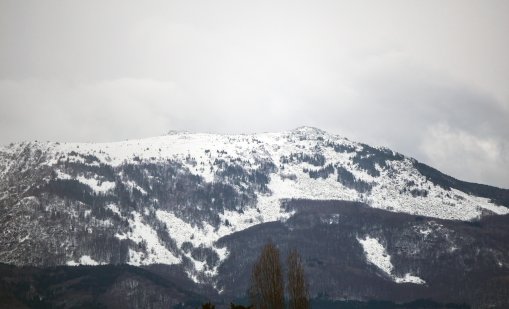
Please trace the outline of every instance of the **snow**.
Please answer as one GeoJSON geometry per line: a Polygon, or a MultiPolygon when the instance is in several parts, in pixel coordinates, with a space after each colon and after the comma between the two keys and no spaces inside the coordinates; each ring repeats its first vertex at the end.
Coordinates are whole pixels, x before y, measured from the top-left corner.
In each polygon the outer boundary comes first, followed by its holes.
{"type": "Polygon", "coordinates": [[[372,264],[376,266],[380,269],[386,274],[391,275],[393,270],[393,266],[390,260],[390,257],[381,243],[376,239],[368,236],[364,239],[357,239],[362,246],[366,256],[367,261],[372,264]]]}
{"type": "Polygon", "coordinates": [[[65,173],[60,170],[55,170],[55,171],[57,175],[57,179],[67,180],[72,179],[73,179],[73,177],[65,173]]]}
{"type": "Polygon", "coordinates": [[[359,243],[362,245],[367,261],[372,264],[376,266],[397,283],[406,283],[423,284],[426,282],[418,277],[408,273],[403,277],[398,277],[393,274],[394,267],[391,261],[391,257],[386,251],[385,247],[375,238],[369,237],[371,236],[367,236],[363,239],[358,239],[359,243]]]}
{"type": "Polygon", "coordinates": [[[122,217],[119,207],[115,204],[108,204],[106,207],[112,211],[114,213],[121,217],[122,217]]]}
{"type": "Polygon", "coordinates": [[[211,225],[204,223],[204,228],[194,227],[188,223],[177,217],[172,213],[167,211],[157,210],[156,215],[159,220],[165,223],[169,234],[176,242],[179,247],[185,242],[191,242],[195,248],[201,245],[211,246],[213,243],[220,236],[214,233],[214,229],[211,225]]]}
{"type": "Polygon", "coordinates": [[[406,273],[404,277],[395,277],[394,279],[396,283],[408,283],[421,284],[425,284],[425,281],[422,279],[416,276],[411,275],[410,273],[406,273]]]}
{"type": "MultiPolygon", "coordinates": [[[[204,222],[202,227],[194,227],[180,218],[176,217],[173,213],[160,210],[156,210],[156,216],[160,221],[165,223],[169,234],[176,242],[178,247],[181,247],[184,242],[189,242],[196,248],[202,246],[210,248],[216,252],[221,262],[227,258],[229,253],[226,248],[220,248],[216,247],[215,242],[221,237],[229,234],[232,232],[223,226],[219,231],[215,231],[214,227],[204,222]]],[[[195,260],[190,254],[185,254],[194,264],[196,272],[205,271],[205,262],[195,260]]],[[[213,276],[217,274],[217,267],[206,271],[207,276],[213,276]]],[[[192,279],[199,283],[197,278],[193,277],[192,279]]]]}
{"type": "Polygon", "coordinates": [[[142,195],[147,195],[148,193],[143,188],[138,185],[133,181],[130,180],[124,183],[132,190],[135,189],[142,193],[142,195]]]}
{"type": "Polygon", "coordinates": [[[127,233],[126,237],[132,240],[136,243],[146,242],[146,253],[130,250],[129,253],[129,264],[136,265],[136,266],[150,264],[155,264],[159,263],[164,264],[177,264],[181,262],[181,259],[171,252],[160,242],[156,231],[143,222],[141,214],[134,211],[132,213],[134,219],[129,219],[129,224],[132,230],[131,232],[127,233]]]}
{"type": "Polygon", "coordinates": [[[85,265],[98,265],[100,264],[89,256],[87,255],[85,255],[80,258],[80,264],[85,265]]]}
{"type": "Polygon", "coordinates": [[[78,262],[72,261],[72,260],[67,262],[66,264],[69,266],[87,265],[91,265],[95,266],[96,265],[100,265],[100,263],[96,261],[91,257],[88,255],[82,255],[78,262]]]}
{"type": "Polygon", "coordinates": [[[128,236],[124,234],[117,233],[116,235],[115,233],[115,237],[119,239],[120,240],[128,239],[128,236]]]}
{"type": "Polygon", "coordinates": [[[99,193],[106,193],[109,191],[113,190],[115,187],[115,182],[104,181],[100,181],[94,178],[87,178],[83,176],[78,176],[76,179],[80,182],[90,187],[94,192],[99,193]]]}
{"type": "Polygon", "coordinates": [[[20,243],[26,242],[25,241],[30,239],[30,234],[28,234],[22,238],[21,238],[17,241],[20,243]]]}
{"type": "Polygon", "coordinates": [[[114,182],[105,181],[101,181],[94,178],[86,178],[85,176],[81,175],[77,177],[74,177],[61,171],[62,170],[55,170],[55,171],[57,175],[57,179],[67,180],[74,179],[90,187],[94,192],[99,193],[106,193],[112,190],[116,187],[114,182]]]}
{"type": "Polygon", "coordinates": [[[492,204],[489,199],[473,196],[458,190],[452,189],[448,191],[430,182],[414,168],[410,159],[406,159],[402,161],[393,161],[388,164],[398,173],[389,176],[390,171],[383,171],[381,176],[377,179],[378,183],[372,190],[371,194],[368,197],[368,203],[373,207],[385,209],[393,211],[438,218],[442,219],[467,221],[475,219],[481,215],[482,209],[486,209],[496,214],[504,215],[509,213],[509,208],[492,204]],[[416,189],[424,189],[428,190],[428,197],[414,197],[410,194],[400,194],[401,188],[405,188],[408,181],[413,181],[417,184],[416,189]]]}
{"type": "MultiPolygon", "coordinates": [[[[495,205],[489,199],[473,196],[457,190],[448,191],[431,183],[414,168],[412,159],[406,158],[401,161],[386,161],[391,170],[383,170],[378,166],[381,176],[373,177],[357,166],[350,164],[355,152],[336,152],[331,147],[327,147],[321,140],[331,141],[337,145],[344,145],[356,150],[361,150],[364,146],[341,137],[327,133],[315,128],[301,127],[294,130],[277,133],[226,135],[200,133],[176,132],[167,135],[144,139],[110,143],[65,143],[33,144],[54,154],[50,158],[68,154],[73,151],[81,155],[95,155],[101,162],[117,166],[124,163],[134,163],[136,158],[143,161],[160,162],[170,159],[184,163],[191,173],[201,176],[207,182],[217,181],[215,177],[216,166],[212,163],[217,159],[234,160],[239,158],[254,164],[264,161],[272,161],[276,166],[280,166],[280,156],[300,152],[312,154],[318,151],[326,158],[326,164],[341,165],[349,171],[358,179],[376,184],[370,193],[363,194],[345,187],[336,181],[337,175],[331,175],[326,179],[312,179],[302,168],[316,168],[304,163],[291,163],[271,177],[270,187],[273,193],[273,199],[267,200],[264,196],[260,196],[260,204],[269,204],[277,208],[279,204],[275,199],[295,198],[318,199],[339,199],[357,201],[364,201],[374,207],[392,211],[452,220],[472,220],[480,217],[484,210],[501,215],[509,213],[508,207],[495,205]],[[427,197],[415,197],[408,193],[401,193],[400,189],[405,187],[408,181],[414,181],[416,185],[415,189],[426,189],[429,193],[427,197]],[[296,180],[284,179],[281,175],[296,175],[296,180]],[[190,162],[185,158],[194,158],[190,162]]],[[[81,176],[77,179],[86,184],[99,193],[104,193],[114,188],[114,182],[99,182],[98,180],[81,176]]],[[[271,208],[264,207],[272,213],[261,214],[263,220],[277,220],[281,215],[271,208]]],[[[146,194],[145,190],[133,182],[127,182],[128,186],[135,188],[146,194]]],[[[71,176],[59,173],[59,178],[66,179],[71,176]]],[[[78,160],[83,160],[81,156],[68,156],[78,160]]],[[[21,151],[17,146],[10,151],[21,151]]]]}
{"type": "MultiPolygon", "coordinates": [[[[216,243],[219,238],[264,222],[283,221],[294,215],[281,208],[281,201],[289,199],[337,200],[362,201],[373,207],[391,211],[452,220],[470,220],[478,218],[486,211],[496,214],[509,214],[509,208],[493,204],[489,199],[475,196],[453,189],[449,191],[433,184],[415,169],[412,158],[386,162],[388,169],[377,168],[380,172],[380,177],[373,177],[364,170],[352,163],[352,158],[366,146],[335,135],[330,134],[315,128],[301,127],[294,130],[277,133],[226,135],[200,133],[176,132],[161,136],[143,139],[109,143],[24,143],[0,150],[0,154],[8,153],[4,158],[18,158],[27,146],[47,153],[45,165],[54,166],[60,157],[76,162],[85,162],[84,157],[90,155],[97,157],[99,162],[94,161],[88,165],[106,164],[116,167],[125,163],[151,162],[155,163],[175,160],[183,164],[191,174],[200,176],[206,182],[223,181],[216,176],[217,166],[213,164],[217,158],[231,163],[238,159],[249,163],[242,166],[249,170],[255,169],[265,162],[271,162],[279,169],[269,176],[268,194],[258,192],[256,204],[240,212],[228,210],[220,213],[221,225],[216,228],[205,222],[200,226],[194,226],[168,211],[156,210],[156,218],[165,223],[169,233],[180,249],[184,242],[190,242],[195,247],[203,246],[213,249],[223,262],[229,255],[227,248],[217,248],[216,243]],[[336,172],[325,179],[312,179],[303,169],[319,169],[307,163],[290,162],[281,168],[281,157],[300,152],[310,155],[318,153],[324,156],[327,164],[338,165],[348,170],[355,178],[374,184],[371,192],[363,194],[344,186],[338,181],[336,172]],[[427,197],[414,197],[408,192],[400,191],[410,182],[416,184],[411,188],[428,191],[427,197]],[[325,145],[329,141],[352,150],[339,152],[325,145]]],[[[208,269],[204,264],[181,252],[172,252],[161,243],[155,230],[144,221],[143,214],[148,215],[147,205],[140,205],[143,213],[133,212],[129,224],[133,231],[123,234],[118,232],[115,236],[119,239],[130,239],[137,243],[146,241],[147,253],[130,249],[129,254],[129,263],[139,265],[154,263],[176,264],[181,262],[181,256],[187,256],[193,262],[196,271],[212,275],[217,269],[208,269]]],[[[421,279],[410,274],[400,277],[392,275],[394,268],[384,247],[374,238],[367,237],[359,241],[363,246],[367,260],[399,283],[407,282],[421,284],[421,279]]],[[[88,186],[98,194],[106,194],[115,188],[115,183],[88,174],[75,177],[55,168],[58,179],[75,179],[88,186]]],[[[138,190],[144,195],[148,194],[146,190],[132,180],[122,179],[129,188],[138,190]]],[[[4,173],[14,165],[15,160],[4,159],[0,163],[4,173]]],[[[419,228],[418,232],[427,237],[437,228],[433,226],[419,228]]],[[[116,214],[122,216],[119,205],[109,203],[106,207],[116,214]]],[[[324,218],[327,224],[337,224],[341,218],[324,218]]],[[[189,275],[198,280],[194,272],[189,275]]]]}
{"type": "Polygon", "coordinates": [[[323,218],[321,218],[321,222],[330,225],[335,224],[339,224],[341,218],[339,214],[333,214],[333,215],[323,218]]]}
{"type": "Polygon", "coordinates": [[[425,236],[426,237],[433,232],[433,230],[429,228],[425,228],[427,229],[419,229],[419,233],[425,236]]]}

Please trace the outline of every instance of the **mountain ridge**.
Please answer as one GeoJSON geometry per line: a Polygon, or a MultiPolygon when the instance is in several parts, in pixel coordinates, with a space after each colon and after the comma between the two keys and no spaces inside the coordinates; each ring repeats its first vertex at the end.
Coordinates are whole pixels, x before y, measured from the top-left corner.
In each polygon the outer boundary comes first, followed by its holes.
{"type": "MultiPolygon", "coordinates": [[[[193,282],[209,285],[220,291],[226,286],[223,265],[238,256],[223,239],[240,235],[249,228],[273,222],[284,224],[299,214],[295,209],[284,207],[288,200],[305,200],[310,206],[325,200],[354,202],[380,211],[389,218],[404,214],[421,218],[476,223],[487,217],[509,215],[509,190],[459,181],[413,159],[383,147],[373,147],[310,127],[301,127],[293,130],[277,133],[230,135],[174,132],[168,135],[144,139],[110,143],[77,143],[37,142],[14,144],[0,148],[0,223],[3,229],[0,233],[0,262],[18,265],[50,266],[69,265],[131,264],[137,266],[156,264],[178,265],[193,282]]],[[[402,253],[389,246],[383,233],[350,237],[346,244],[364,255],[364,265],[391,283],[421,285],[427,282],[418,269],[410,267],[408,273],[393,273],[391,269],[398,269],[387,256],[393,256],[398,262],[402,253]]],[[[500,262],[504,269],[506,256],[494,242],[492,247],[486,249],[486,260],[500,262]]],[[[422,228],[422,233],[452,233],[433,225],[422,228]]],[[[413,240],[421,232],[411,225],[406,227],[413,240]]],[[[456,243],[448,243],[447,238],[440,238],[452,247],[467,245],[457,237],[456,243]]],[[[318,225],[338,224],[337,217],[330,217],[318,225]]],[[[384,229],[393,229],[390,219],[384,229]]]]}

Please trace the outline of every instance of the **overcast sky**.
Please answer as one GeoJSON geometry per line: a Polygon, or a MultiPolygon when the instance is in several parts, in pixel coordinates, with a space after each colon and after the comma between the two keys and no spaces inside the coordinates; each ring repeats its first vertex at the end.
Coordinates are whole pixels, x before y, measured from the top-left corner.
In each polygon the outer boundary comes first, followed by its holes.
{"type": "Polygon", "coordinates": [[[385,146],[414,157],[460,179],[509,188],[509,1],[408,1],[237,1],[18,1],[0,0],[0,144],[25,140],[77,141],[113,141],[160,135],[172,129],[204,132],[241,133],[288,130],[303,125],[310,125],[360,141],[385,146]]]}

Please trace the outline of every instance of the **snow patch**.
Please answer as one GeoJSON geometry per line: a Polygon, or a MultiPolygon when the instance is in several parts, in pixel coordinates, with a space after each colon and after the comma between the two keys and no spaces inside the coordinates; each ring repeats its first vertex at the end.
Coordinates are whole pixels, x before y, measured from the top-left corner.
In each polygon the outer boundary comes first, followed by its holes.
{"type": "Polygon", "coordinates": [[[365,253],[368,262],[376,266],[384,272],[390,276],[393,270],[393,266],[390,260],[390,255],[388,255],[385,249],[381,243],[377,239],[366,236],[366,239],[358,239],[359,243],[361,244],[365,253]]]}
{"type": "MultiPolygon", "coordinates": [[[[225,260],[230,252],[225,248],[220,248],[216,247],[215,242],[220,238],[226,235],[231,234],[231,230],[222,225],[218,231],[212,226],[204,222],[201,227],[194,227],[188,223],[169,212],[160,210],[156,210],[156,216],[160,221],[165,223],[168,233],[175,241],[180,248],[184,242],[189,242],[196,248],[201,246],[210,248],[216,252],[221,262],[225,260]]],[[[198,271],[205,271],[205,262],[195,260],[191,255],[187,254],[186,255],[195,265],[195,269],[198,271]]],[[[206,272],[207,275],[212,276],[217,275],[217,267],[206,272]]]]}
{"type": "Polygon", "coordinates": [[[164,264],[177,264],[181,262],[181,259],[177,257],[171,252],[160,242],[156,231],[150,226],[143,222],[141,214],[133,211],[132,214],[135,219],[129,219],[129,224],[133,231],[127,234],[127,238],[132,240],[137,243],[142,243],[146,244],[146,252],[130,250],[129,253],[129,264],[138,266],[140,265],[155,264],[159,263],[164,264]]]}
{"type": "Polygon", "coordinates": [[[56,179],[69,180],[74,179],[88,186],[94,191],[97,193],[105,193],[114,189],[115,188],[115,184],[114,182],[104,181],[100,181],[94,178],[87,178],[83,176],[74,177],[61,171],[61,170],[56,169],[55,172],[57,176],[56,179]]]}
{"type": "Polygon", "coordinates": [[[434,231],[430,228],[425,228],[427,229],[422,228],[418,230],[418,232],[426,237],[434,231]]]}
{"type": "Polygon", "coordinates": [[[391,258],[384,247],[377,239],[367,236],[363,239],[357,239],[360,244],[362,245],[367,261],[377,267],[390,277],[397,283],[406,283],[423,284],[426,282],[418,277],[412,275],[408,273],[403,277],[398,277],[393,274],[394,267],[391,262],[391,258]]]}
{"type": "Polygon", "coordinates": [[[56,170],[57,178],[58,179],[66,180],[73,179],[73,177],[65,173],[60,170],[56,170]]]}
{"type": "Polygon", "coordinates": [[[425,281],[422,279],[416,276],[411,275],[410,273],[406,273],[404,277],[395,277],[394,279],[396,283],[408,283],[421,284],[425,284],[425,281]]]}
{"type": "Polygon", "coordinates": [[[25,241],[30,239],[30,234],[27,234],[26,236],[18,240],[19,242],[20,243],[26,242],[25,241]]]}
{"type": "Polygon", "coordinates": [[[113,204],[108,204],[106,207],[112,211],[114,213],[121,217],[122,217],[120,210],[117,205],[113,204]]]}
{"type": "Polygon", "coordinates": [[[115,182],[104,181],[100,181],[94,178],[87,178],[83,176],[78,176],[76,179],[80,182],[90,187],[94,192],[99,193],[105,193],[114,189],[115,187],[115,182]]]}
{"type": "Polygon", "coordinates": [[[67,262],[66,264],[69,266],[88,265],[94,266],[96,265],[100,265],[100,263],[94,260],[91,256],[87,255],[83,255],[79,260],[78,262],[72,261],[72,260],[67,262]]]}
{"type": "Polygon", "coordinates": [[[143,195],[147,195],[148,193],[143,188],[138,185],[133,181],[130,180],[126,182],[126,184],[131,190],[135,189],[139,191],[143,195]]]}

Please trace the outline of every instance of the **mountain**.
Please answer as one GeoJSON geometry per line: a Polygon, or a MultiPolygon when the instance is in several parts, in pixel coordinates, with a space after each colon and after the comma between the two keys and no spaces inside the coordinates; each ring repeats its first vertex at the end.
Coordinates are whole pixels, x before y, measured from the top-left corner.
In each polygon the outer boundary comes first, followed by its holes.
{"type": "Polygon", "coordinates": [[[204,297],[181,286],[181,281],[177,284],[170,278],[163,276],[142,268],[126,265],[77,266],[73,267],[63,266],[44,268],[38,268],[30,266],[18,267],[7,265],[0,265],[0,308],[7,308],[195,308],[207,301],[204,297]]]}
{"type": "Polygon", "coordinates": [[[21,267],[46,267],[82,265],[127,264],[134,266],[172,265],[184,274],[178,281],[190,279],[208,297],[240,297],[245,294],[251,266],[264,242],[272,239],[285,253],[291,247],[299,248],[310,276],[312,295],[326,295],[332,299],[384,299],[403,302],[426,297],[443,302],[498,305],[509,303],[505,291],[509,291],[509,248],[506,243],[509,223],[509,190],[457,180],[413,159],[385,148],[373,147],[310,127],[302,127],[288,132],[236,135],[194,134],[185,132],[172,132],[160,137],[112,143],[77,143],[31,142],[13,144],[0,148],[0,262],[21,267]]]}

